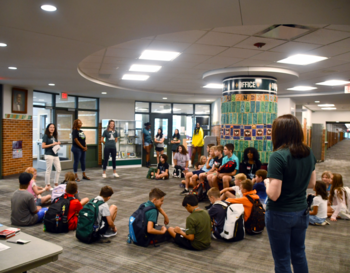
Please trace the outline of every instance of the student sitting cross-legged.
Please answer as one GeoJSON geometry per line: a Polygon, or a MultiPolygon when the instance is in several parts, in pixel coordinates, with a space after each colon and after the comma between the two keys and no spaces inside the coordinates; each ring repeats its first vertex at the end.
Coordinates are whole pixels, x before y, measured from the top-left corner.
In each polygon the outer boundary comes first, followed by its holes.
{"type": "Polygon", "coordinates": [[[168,230],[169,234],[176,240],[174,242],[181,247],[191,250],[202,250],[206,249],[210,246],[211,240],[211,224],[210,217],[207,211],[203,210],[198,207],[198,200],[196,196],[192,195],[188,195],[184,197],[182,204],[190,214],[186,220],[186,229],[184,230],[178,227],[169,227],[168,230]]]}
{"type": "Polygon", "coordinates": [[[167,162],[167,160],[168,158],[166,154],[161,154],[160,157],[160,161],[157,168],[157,172],[151,172],[151,179],[156,178],[154,179],[159,180],[163,179],[164,180],[169,178],[169,165],[167,162]]]}
{"type": "Polygon", "coordinates": [[[222,201],[227,199],[228,198],[238,198],[243,197],[240,186],[242,182],[246,180],[247,178],[245,174],[241,173],[236,175],[235,176],[235,185],[231,187],[227,188],[224,188],[224,189],[220,191],[222,201]]]}
{"type": "Polygon", "coordinates": [[[267,171],[263,169],[258,169],[255,174],[255,178],[251,181],[254,183],[253,190],[256,190],[257,194],[259,197],[262,204],[264,204],[267,197],[266,188],[264,181],[267,177],[267,171]]]}
{"type": "Polygon", "coordinates": [[[219,203],[222,203],[220,196],[220,192],[217,188],[213,187],[208,191],[207,195],[212,205],[208,211],[210,217],[212,221],[213,229],[213,238],[217,239],[221,238],[220,234],[222,233],[224,226],[226,215],[226,211],[224,207],[219,203]]]}
{"type": "Polygon", "coordinates": [[[27,189],[32,179],[32,175],[25,172],[20,174],[19,179],[19,189],[15,191],[11,199],[11,223],[14,225],[23,226],[27,226],[42,222],[44,215],[48,208],[41,208],[40,206],[36,206],[34,198],[32,194],[27,191],[27,189]]]}

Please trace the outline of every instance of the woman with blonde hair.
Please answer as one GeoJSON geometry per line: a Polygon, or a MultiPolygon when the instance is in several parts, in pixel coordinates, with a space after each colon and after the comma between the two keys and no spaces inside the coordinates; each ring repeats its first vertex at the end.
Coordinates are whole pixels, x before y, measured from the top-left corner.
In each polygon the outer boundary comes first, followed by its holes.
{"type": "Polygon", "coordinates": [[[25,171],[27,173],[31,174],[32,176],[32,178],[27,189],[27,191],[33,195],[34,197],[34,201],[36,202],[36,206],[40,206],[50,201],[51,199],[51,195],[42,196],[40,195],[46,191],[49,191],[50,187],[50,186],[48,183],[44,188],[36,185],[37,170],[36,169],[32,167],[28,167],[25,171]]]}

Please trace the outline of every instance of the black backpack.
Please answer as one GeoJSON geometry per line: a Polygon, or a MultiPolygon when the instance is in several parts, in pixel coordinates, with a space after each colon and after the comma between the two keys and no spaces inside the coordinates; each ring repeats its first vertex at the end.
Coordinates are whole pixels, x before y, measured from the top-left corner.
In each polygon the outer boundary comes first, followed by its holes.
{"type": "Polygon", "coordinates": [[[208,182],[206,181],[202,182],[199,182],[196,187],[194,187],[190,193],[191,194],[196,196],[199,202],[205,201],[208,197],[207,198],[207,193],[210,188],[208,182]]]}
{"type": "Polygon", "coordinates": [[[145,204],[141,204],[139,208],[135,211],[129,219],[129,230],[128,241],[129,243],[133,242],[135,244],[140,246],[147,247],[151,242],[153,237],[152,234],[148,234],[147,231],[147,226],[148,222],[146,220],[145,213],[150,210],[155,209],[157,212],[157,220],[159,212],[155,207],[151,206],[146,207],[145,204]]]}
{"type": "Polygon", "coordinates": [[[46,213],[44,217],[44,225],[45,231],[51,232],[54,233],[66,233],[69,231],[68,228],[68,223],[70,219],[68,219],[68,215],[70,203],[71,200],[76,199],[73,197],[64,198],[64,194],[60,197],[55,199],[55,201],[49,208],[46,213]]]}
{"type": "Polygon", "coordinates": [[[253,205],[250,217],[249,218],[245,223],[245,225],[246,233],[252,235],[259,234],[263,232],[265,225],[265,210],[259,199],[254,199],[249,196],[250,195],[245,195],[248,199],[253,205]]]}

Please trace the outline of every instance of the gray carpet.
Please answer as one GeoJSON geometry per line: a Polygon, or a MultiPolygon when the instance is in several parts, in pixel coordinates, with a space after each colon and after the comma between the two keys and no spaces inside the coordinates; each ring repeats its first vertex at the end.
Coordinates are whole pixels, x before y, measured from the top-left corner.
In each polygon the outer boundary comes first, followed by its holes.
{"type": "MultiPolygon", "coordinates": [[[[142,248],[126,243],[128,231],[128,219],[141,203],[147,201],[150,188],[158,187],[167,193],[163,207],[170,219],[170,226],[185,226],[185,222],[188,212],[181,206],[182,198],[179,194],[183,190],[179,188],[180,180],[172,178],[167,181],[158,181],[145,179],[147,168],[140,168],[118,169],[121,178],[116,179],[110,178],[102,179],[100,168],[89,169],[87,173],[93,180],[78,183],[80,196],[92,198],[98,195],[100,188],[105,185],[111,185],[115,192],[108,204],[118,205],[118,213],[116,223],[118,230],[118,235],[112,239],[111,244],[100,244],[86,245],[76,240],[75,233],[71,231],[67,234],[51,234],[42,231],[42,225],[21,228],[24,232],[62,246],[64,249],[58,261],[35,269],[29,272],[79,272],[83,273],[94,272],[214,272],[274,272],[274,266],[266,230],[261,236],[247,236],[243,241],[235,243],[227,243],[219,241],[213,241],[210,249],[199,252],[193,252],[182,249],[172,243],[164,243],[157,247],[142,248]]],[[[350,272],[350,261],[349,257],[350,249],[349,239],[350,231],[350,221],[340,220],[328,226],[309,226],[306,238],[306,251],[310,272],[350,272]]],[[[346,185],[350,186],[350,140],[344,140],[327,151],[325,162],[317,164],[316,168],[318,179],[324,169],[342,174],[346,185]]],[[[0,180],[0,223],[10,226],[10,200],[12,192],[18,187],[17,178],[0,180]]],[[[37,180],[39,185],[44,185],[44,173],[40,172],[37,180]]],[[[208,203],[200,203],[200,207],[204,208],[208,203]]],[[[161,215],[158,222],[164,222],[161,215]]],[[[111,178],[111,169],[108,174],[111,178]]]]}

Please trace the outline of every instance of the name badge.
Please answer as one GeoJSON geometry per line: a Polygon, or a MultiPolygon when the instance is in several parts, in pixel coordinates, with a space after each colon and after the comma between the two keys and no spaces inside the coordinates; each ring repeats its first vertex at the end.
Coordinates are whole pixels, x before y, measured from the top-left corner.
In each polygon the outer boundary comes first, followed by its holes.
{"type": "Polygon", "coordinates": [[[251,167],[249,166],[247,166],[247,170],[251,170],[251,167]]]}

